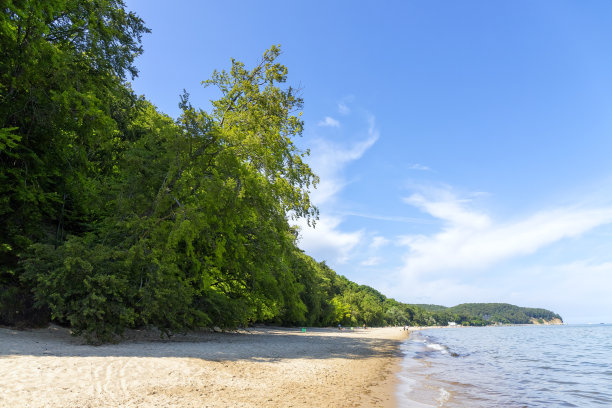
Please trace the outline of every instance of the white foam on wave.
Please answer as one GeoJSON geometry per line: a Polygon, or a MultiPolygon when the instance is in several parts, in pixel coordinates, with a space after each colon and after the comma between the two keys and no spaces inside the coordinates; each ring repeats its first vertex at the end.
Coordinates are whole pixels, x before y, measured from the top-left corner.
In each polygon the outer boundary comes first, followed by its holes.
{"type": "Polygon", "coordinates": [[[427,348],[438,351],[442,352],[444,354],[448,354],[448,350],[447,347],[437,343],[427,343],[426,346],[427,348]]]}
{"type": "Polygon", "coordinates": [[[438,403],[438,407],[443,407],[447,401],[448,402],[450,400],[451,396],[450,392],[449,392],[445,389],[441,387],[439,390],[439,396],[435,399],[438,403]]]}
{"type": "Polygon", "coordinates": [[[428,336],[424,336],[420,334],[415,334],[417,335],[412,335],[411,339],[412,343],[418,343],[424,346],[426,350],[438,351],[444,354],[449,354],[449,350],[447,346],[436,342],[432,340],[432,338],[428,336]]]}

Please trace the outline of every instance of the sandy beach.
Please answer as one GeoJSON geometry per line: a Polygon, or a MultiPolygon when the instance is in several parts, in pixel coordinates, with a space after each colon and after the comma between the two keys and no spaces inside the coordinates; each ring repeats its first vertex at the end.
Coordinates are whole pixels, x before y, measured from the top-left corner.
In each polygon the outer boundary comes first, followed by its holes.
{"type": "Polygon", "coordinates": [[[314,329],[256,328],[229,333],[195,332],[165,340],[153,331],[130,331],[122,343],[97,346],[85,345],[81,339],[70,336],[68,329],[50,325],[50,328],[21,331],[0,327],[0,406],[13,407],[330,407],[394,407],[397,363],[399,358],[398,343],[409,334],[400,328],[379,328],[363,330],[314,329]]]}

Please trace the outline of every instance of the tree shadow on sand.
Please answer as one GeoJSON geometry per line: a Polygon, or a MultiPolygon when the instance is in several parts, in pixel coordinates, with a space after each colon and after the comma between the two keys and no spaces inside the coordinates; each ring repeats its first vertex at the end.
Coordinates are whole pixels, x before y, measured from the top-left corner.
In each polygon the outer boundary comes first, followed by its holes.
{"type": "Polygon", "coordinates": [[[151,330],[140,331],[134,330],[127,332],[124,340],[116,344],[107,344],[95,346],[85,344],[82,338],[71,336],[68,329],[52,325],[45,329],[21,331],[12,329],[0,328],[0,359],[18,356],[81,357],[112,357],[193,358],[211,361],[254,361],[271,362],[287,359],[329,359],[336,358],[365,359],[398,356],[398,340],[370,337],[364,329],[348,330],[338,333],[336,329],[307,328],[304,333],[301,328],[258,328],[246,331],[221,333],[198,331],[175,335],[169,339],[160,338],[159,333],[151,330]]]}

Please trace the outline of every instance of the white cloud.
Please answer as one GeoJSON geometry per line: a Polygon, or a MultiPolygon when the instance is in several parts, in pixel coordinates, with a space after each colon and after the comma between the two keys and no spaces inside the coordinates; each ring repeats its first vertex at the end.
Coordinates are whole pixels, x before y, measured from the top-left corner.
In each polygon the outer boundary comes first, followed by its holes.
{"type": "Polygon", "coordinates": [[[325,119],[318,122],[318,126],[327,127],[340,127],[340,122],[332,117],[327,116],[324,118],[325,119]]]}
{"type": "Polygon", "coordinates": [[[354,95],[348,95],[344,97],[343,97],[341,101],[338,104],[338,112],[343,115],[348,115],[352,112],[348,104],[354,101],[355,98],[354,95]]]}
{"type": "Polygon", "coordinates": [[[341,103],[338,103],[338,112],[343,115],[348,115],[351,111],[349,107],[343,102],[339,102],[341,103]]]}
{"type": "Polygon", "coordinates": [[[338,214],[346,216],[351,216],[364,218],[376,220],[387,221],[398,223],[423,224],[433,224],[436,222],[429,219],[424,218],[420,218],[399,216],[389,215],[385,215],[366,213],[351,211],[343,211],[338,214]]]}
{"type": "Polygon", "coordinates": [[[416,163],[409,166],[409,169],[415,170],[426,171],[430,171],[431,169],[427,166],[416,163]]]}
{"type": "Polygon", "coordinates": [[[375,266],[379,264],[383,260],[379,257],[369,257],[369,258],[365,260],[360,263],[361,266],[375,266]]]}
{"type": "Polygon", "coordinates": [[[487,215],[479,213],[463,208],[465,204],[469,202],[468,200],[459,200],[447,193],[445,196],[435,200],[429,200],[420,194],[415,194],[403,200],[407,203],[413,205],[436,218],[448,221],[451,225],[461,226],[469,228],[486,228],[492,223],[487,215]]]}
{"type": "Polygon", "coordinates": [[[361,242],[364,237],[364,230],[349,232],[344,232],[340,230],[341,218],[322,214],[316,224],[316,228],[309,227],[304,220],[299,220],[298,224],[301,230],[300,235],[300,247],[319,261],[327,260],[332,265],[336,263],[340,264],[345,263],[349,260],[351,251],[361,242]]]}
{"type": "Polygon", "coordinates": [[[386,245],[390,242],[389,240],[381,236],[374,236],[372,240],[370,247],[371,249],[376,250],[386,245]]]}
{"type": "Polygon", "coordinates": [[[347,262],[351,256],[351,251],[366,238],[364,230],[352,231],[344,231],[341,225],[343,216],[331,213],[332,205],[337,199],[338,194],[347,183],[344,176],[344,170],[346,165],[361,158],[366,152],[379,139],[379,134],[375,126],[375,120],[372,115],[368,119],[369,125],[367,138],[358,142],[347,145],[332,142],[322,139],[317,139],[311,147],[311,154],[309,163],[315,173],[321,178],[316,190],[310,194],[311,201],[320,209],[320,218],[316,223],[316,228],[308,227],[304,221],[300,221],[301,233],[300,247],[317,260],[326,260],[332,264],[347,262]]]}
{"type": "Polygon", "coordinates": [[[416,193],[404,200],[443,222],[442,230],[430,235],[409,235],[400,237],[400,242],[409,248],[409,252],[405,254],[402,272],[406,276],[418,276],[426,273],[432,278],[455,274],[459,271],[472,271],[493,265],[501,261],[534,253],[544,247],[566,238],[574,238],[598,226],[612,222],[612,208],[591,208],[565,207],[539,212],[518,220],[496,223],[486,213],[469,208],[471,201],[457,198],[447,191],[432,199],[416,193]]]}
{"type": "Polygon", "coordinates": [[[316,190],[312,192],[311,198],[315,205],[322,205],[332,199],[347,183],[342,173],[347,164],[353,161],[360,159],[370,147],[372,147],[379,137],[379,133],[375,126],[375,120],[373,116],[368,117],[369,124],[368,137],[364,140],[360,141],[348,146],[338,144],[322,139],[317,139],[314,143],[311,149],[310,164],[314,171],[320,178],[320,182],[316,190]]]}

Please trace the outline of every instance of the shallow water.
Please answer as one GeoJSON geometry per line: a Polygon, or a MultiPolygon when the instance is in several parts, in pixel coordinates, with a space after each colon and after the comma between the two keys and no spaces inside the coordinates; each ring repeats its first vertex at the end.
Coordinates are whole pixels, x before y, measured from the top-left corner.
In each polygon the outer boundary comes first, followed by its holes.
{"type": "Polygon", "coordinates": [[[400,378],[401,383],[397,394],[400,407],[467,407],[474,408],[509,407],[612,407],[612,325],[565,325],[561,326],[521,326],[470,328],[459,327],[418,331],[411,333],[411,337],[401,347],[404,356],[400,378]]]}

